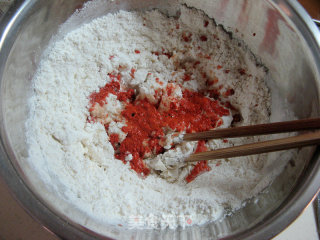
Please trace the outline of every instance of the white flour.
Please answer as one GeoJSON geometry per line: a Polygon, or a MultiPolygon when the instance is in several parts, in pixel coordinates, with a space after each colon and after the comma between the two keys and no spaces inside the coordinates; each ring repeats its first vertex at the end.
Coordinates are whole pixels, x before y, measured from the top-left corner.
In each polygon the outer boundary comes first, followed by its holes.
{"type": "MultiPolygon", "coordinates": [[[[143,180],[129,166],[114,158],[114,151],[103,125],[99,123],[89,123],[87,119],[90,94],[106,84],[109,80],[107,75],[120,67],[124,83],[139,89],[141,96],[155,102],[154,91],[161,86],[154,80],[159,77],[165,85],[174,78],[186,88],[197,91],[206,88],[205,82],[200,72],[194,71],[192,80],[184,82],[179,80],[185,74],[180,64],[187,64],[199,59],[202,70],[212,79],[220,79],[213,87],[222,86],[221,93],[230,88],[234,89],[234,95],[225,98],[239,110],[243,119],[239,124],[248,124],[264,123],[269,121],[270,96],[264,80],[266,74],[262,67],[257,67],[252,55],[242,48],[221,29],[199,12],[182,7],[180,19],[168,18],[156,11],[144,13],[120,12],[97,19],[67,34],[63,39],[53,43],[47,55],[43,59],[34,80],[34,94],[30,101],[30,115],[27,124],[27,137],[29,145],[29,160],[47,185],[60,196],[99,221],[117,224],[130,225],[133,219],[154,217],[154,227],[169,227],[174,228],[178,225],[199,224],[220,219],[224,214],[224,208],[239,209],[242,205],[243,201],[256,195],[268,185],[282,169],[281,163],[275,168],[272,164],[277,158],[266,161],[268,155],[250,156],[236,159],[216,161],[209,164],[212,170],[201,175],[187,185],[183,178],[191,166],[182,168],[185,173],[168,170],[164,163],[192,153],[195,147],[195,143],[186,143],[157,157],[158,161],[150,162],[154,169],[161,168],[163,177],[153,173],[143,180]],[[162,51],[162,48],[174,54],[170,59],[164,55],[157,56],[151,52],[162,51]],[[184,41],[182,35],[192,33],[190,42],[184,41]],[[135,79],[131,81],[130,68],[136,68],[135,79]],[[203,34],[207,37],[207,41],[199,40],[203,34]],[[245,68],[245,74],[240,70],[245,68]],[[135,53],[136,48],[140,53],[135,53]]],[[[105,108],[96,114],[107,112],[111,118],[116,118],[122,108],[121,103],[109,95],[105,108]]],[[[234,140],[227,142],[212,140],[207,145],[212,149],[241,143],[234,140]]],[[[118,133],[123,140],[126,135],[120,130],[125,123],[111,122],[109,133],[118,133]]],[[[224,118],[225,127],[229,126],[232,118],[224,118]]],[[[129,153],[126,160],[130,161],[132,157],[129,153]]]]}

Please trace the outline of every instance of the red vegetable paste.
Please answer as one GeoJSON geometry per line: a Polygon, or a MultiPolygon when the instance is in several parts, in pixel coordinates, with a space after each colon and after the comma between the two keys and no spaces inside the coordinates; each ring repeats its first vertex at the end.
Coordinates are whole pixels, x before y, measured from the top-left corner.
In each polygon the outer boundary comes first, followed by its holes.
{"type": "MultiPolygon", "coordinates": [[[[198,176],[202,173],[206,171],[210,171],[211,169],[208,165],[207,161],[199,161],[194,167],[186,178],[186,180],[188,183],[192,181],[198,176]]],[[[205,145],[205,141],[203,140],[199,140],[198,143],[197,148],[195,152],[196,153],[207,151],[207,147],[205,145]]]]}
{"type": "MultiPolygon", "coordinates": [[[[171,102],[166,110],[159,108],[160,102],[152,103],[146,99],[136,99],[135,90],[131,89],[121,90],[120,84],[121,80],[121,74],[109,73],[108,75],[111,81],[108,83],[97,92],[90,94],[90,114],[93,110],[96,103],[104,106],[106,97],[110,94],[116,95],[118,100],[122,102],[125,106],[124,110],[121,113],[121,117],[126,120],[126,125],[121,130],[128,135],[120,144],[118,134],[110,134],[109,138],[112,145],[115,150],[115,157],[126,163],[125,159],[129,152],[133,157],[130,163],[131,168],[144,178],[150,173],[150,169],[144,164],[143,159],[149,156],[163,153],[164,149],[161,144],[165,136],[165,129],[169,128],[178,132],[186,131],[188,133],[206,131],[220,126],[223,122],[221,118],[230,114],[229,110],[217,100],[208,98],[204,95],[210,95],[210,92],[195,92],[188,90],[183,90],[181,99],[171,102]]],[[[186,182],[191,182],[200,174],[206,171],[211,171],[206,161],[199,161],[193,168],[190,173],[186,178],[186,182]]],[[[199,141],[195,153],[199,152],[206,151],[205,141],[199,141]]],[[[168,84],[165,91],[169,98],[174,91],[172,84],[168,84]]],[[[164,90],[159,90],[156,94],[163,95],[164,90]]],[[[91,115],[91,121],[95,121],[94,116],[91,115]]],[[[107,123],[105,127],[107,132],[109,127],[107,123]]],[[[131,72],[134,77],[134,71],[131,72]]]]}

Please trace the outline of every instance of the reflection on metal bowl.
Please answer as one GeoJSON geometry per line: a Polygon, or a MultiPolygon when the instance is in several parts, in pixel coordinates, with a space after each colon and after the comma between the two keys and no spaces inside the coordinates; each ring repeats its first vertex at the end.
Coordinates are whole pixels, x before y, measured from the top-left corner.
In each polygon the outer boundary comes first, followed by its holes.
{"type": "MultiPolygon", "coordinates": [[[[261,196],[258,204],[251,200],[246,206],[222,221],[178,230],[131,230],[113,226],[103,226],[91,219],[87,219],[83,213],[57,198],[54,192],[50,192],[24,160],[26,155],[27,147],[23,133],[27,110],[26,100],[30,95],[31,80],[40,60],[41,55],[52,36],[56,34],[60,25],[68,19],[75,10],[82,6],[85,1],[78,0],[56,1],[27,0],[22,2],[18,1],[11,7],[1,23],[0,60],[1,92],[1,166],[0,173],[12,191],[23,205],[48,228],[65,239],[90,239],[104,236],[112,238],[155,239],[214,239],[218,238],[231,239],[268,239],[278,233],[294,220],[315,195],[319,187],[320,177],[320,163],[318,149],[306,148],[300,150],[296,171],[294,175],[290,175],[287,168],[261,196]],[[85,220],[90,229],[98,229],[96,233],[83,225],[85,220]]],[[[281,95],[298,118],[306,118],[319,115],[320,49],[320,33],[302,8],[294,1],[276,1],[268,0],[254,1],[240,0],[235,3],[228,0],[205,0],[197,1],[185,0],[186,5],[203,10],[209,17],[213,17],[218,24],[222,24],[228,31],[232,31],[236,37],[244,40],[248,46],[268,68],[272,78],[281,95]]],[[[169,14],[174,14],[177,1],[154,0],[148,1],[129,0],[125,1],[106,1],[103,7],[79,16],[78,22],[70,27],[72,29],[89,20],[120,9],[133,10],[143,10],[157,8],[164,10],[169,14]]]]}

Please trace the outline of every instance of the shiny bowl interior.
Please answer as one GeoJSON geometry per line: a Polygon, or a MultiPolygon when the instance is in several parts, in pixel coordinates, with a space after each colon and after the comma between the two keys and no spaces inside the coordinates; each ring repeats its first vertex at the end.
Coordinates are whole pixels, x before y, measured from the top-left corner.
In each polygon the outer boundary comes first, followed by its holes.
{"type": "MultiPolygon", "coordinates": [[[[0,43],[1,110],[0,119],[1,139],[0,174],[22,205],[45,226],[58,235],[66,239],[118,238],[123,239],[216,239],[220,238],[229,239],[268,239],[282,230],[299,215],[318,191],[320,184],[320,164],[318,148],[300,148],[295,164],[288,165],[284,171],[259,197],[259,201],[253,199],[243,208],[221,221],[177,230],[136,230],[115,226],[106,226],[87,217],[84,213],[58,198],[45,186],[25,160],[27,153],[27,147],[24,136],[25,122],[27,115],[27,100],[30,95],[32,77],[36,70],[42,54],[52,37],[58,33],[59,27],[78,9],[82,7],[84,0],[58,0],[54,1],[36,0],[16,1],[2,21],[0,27],[1,36],[0,43]]],[[[183,3],[204,11],[209,17],[213,17],[217,24],[222,24],[227,31],[233,32],[233,36],[243,40],[249,48],[269,70],[270,78],[297,118],[306,118],[319,115],[320,51],[320,33],[302,8],[296,1],[272,0],[251,1],[243,0],[234,1],[224,0],[180,0],[119,0],[111,1],[99,0],[92,10],[84,14],[80,12],[60,30],[59,35],[67,32],[82,24],[102,15],[122,9],[129,10],[144,10],[157,8],[169,15],[176,15],[177,4],[183,3]]]]}

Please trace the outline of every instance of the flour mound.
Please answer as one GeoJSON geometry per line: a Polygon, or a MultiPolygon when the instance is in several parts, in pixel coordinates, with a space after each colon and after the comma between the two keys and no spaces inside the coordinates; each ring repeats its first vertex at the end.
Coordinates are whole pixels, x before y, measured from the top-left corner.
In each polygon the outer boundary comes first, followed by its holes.
{"type": "MultiPolygon", "coordinates": [[[[115,151],[109,140],[109,135],[113,133],[118,134],[120,139],[125,139],[126,133],[122,131],[125,121],[116,121],[124,107],[111,93],[105,101],[109,103],[94,110],[99,121],[88,121],[90,101],[89,96],[110,81],[108,75],[116,70],[122,73],[122,84],[139,90],[139,97],[155,102],[155,91],[173,83],[191,91],[200,91],[207,88],[218,92],[221,99],[230,110],[230,115],[223,118],[223,127],[264,123],[269,122],[270,95],[265,83],[266,73],[262,67],[258,67],[252,55],[209,19],[200,12],[182,6],[180,19],[168,18],[156,10],[143,13],[122,11],[99,18],[72,31],[51,45],[47,55],[43,58],[36,75],[33,80],[34,94],[29,102],[30,114],[27,123],[27,138],[29,146],[29,160],[46,184],[62,198],[71,203],[98,221],[116,224],[131,225],[138,216],[145,220],[152,216],[155,221],[153,227],[174,227],[203,223],[216,220],[224,216],[226,207],[235,210],[240,208],[244,200],[254,196],[270,184],[276,174],[264,165],[267,155],[250,156],[231,160],[227,159],[209,162],[211,170],[202,174],[187,185],[185,177],[194,166],[181,163],[180,159],[189,155],[195,151],[197,143],[186,142],[169,151],[172,141],[179,141],[168,136],[167,151],[148,163],[150,168],[161,171],[161,176],[153,172],[147,178],[141,178],[130,166],[131,155],[126,156],[127,164],[115,159],[115,151]],[[107,121],[110,125],[107,133],[104,125],[107,121]],[[186,71],[196,64],[197,68],[190,72],[186,71]],[[134,79],[130,75],[135,68],[134,79]],[[186,221],[185,216],[193,221],[186,221]],[[161,80],[162,86],[157,79],[161,80]]],[[[241,140],[212,140],[205,143],[208,149],[226,147],[253,140],[247,137],[241,140]]],[[[182,96],[177,90],[176,97],[182,96]]]]}

